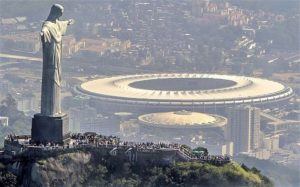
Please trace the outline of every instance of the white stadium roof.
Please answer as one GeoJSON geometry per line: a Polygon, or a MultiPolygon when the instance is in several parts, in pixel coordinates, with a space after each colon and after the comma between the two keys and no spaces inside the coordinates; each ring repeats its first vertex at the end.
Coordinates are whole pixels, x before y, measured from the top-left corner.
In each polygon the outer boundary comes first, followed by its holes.
{"type": "Polygon", "coordinates": [[[84,94],[104,100],[110,100],[116,102],[129,102],[155,104],[166,104],[171,105],[176,104],[187,105],[191,104],[196,105],[211,104],[219,105],[217,104],[253,103],[269,102],[286,99],[293,95],[292,89],[280,83],[260,78],[249,77],[229,75],[210,74],[176,73],[167,73],[163,74],[152,74],[130,75],[108,77],[89,81],[82,84],[78,87],[79,91],[84,94]],[[177,79],[182,81],[189,80],[205,79],[207,85],[210,80],[218,81],[222,85],[222,81],[233,82],[232,85],[210,89],[194,89],[172,90],[166,90],[162,85],[162,89],[150,89],[144,88],[148,80],[157,80],[158,82],[163,79],[168,80],[173,79],[177,79]],[[143,88],[137,87],[131,85],[142,80],[145,84],[143,88]]]}

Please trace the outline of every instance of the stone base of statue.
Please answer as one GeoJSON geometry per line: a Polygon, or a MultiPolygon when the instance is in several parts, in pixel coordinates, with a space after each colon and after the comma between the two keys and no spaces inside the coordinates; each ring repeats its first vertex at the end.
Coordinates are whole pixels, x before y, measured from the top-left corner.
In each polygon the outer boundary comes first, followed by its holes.
{"type": "Polygon", "coordinates": [[[67,114],[62,114],[58,116],[46,116],[39,114],[35,114],[33,119],[32,120],[31,138],[31,142],[37,144],[46,144],[50,143],[59,144],[63,144],[65,140],[69,137],[69,119],[67,114]]]}

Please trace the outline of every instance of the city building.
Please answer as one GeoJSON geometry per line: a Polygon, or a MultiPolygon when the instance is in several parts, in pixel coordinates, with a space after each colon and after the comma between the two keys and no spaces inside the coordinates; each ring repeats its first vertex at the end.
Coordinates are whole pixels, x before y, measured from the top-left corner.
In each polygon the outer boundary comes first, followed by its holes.
{"type": "Polygon", "coordinates": [[[261,160],[266,160],[270,159],[271,155],[271,154],[270,150],[264,149],[257,149],[259,150],[248,152],[241,152],[240,154],[246,155],[252,157],[254,157],[261,160]]]}
{"type": "Polygon", "coordinates": [[[222,145],[222,150],[221,154],[224,155],[228,155],[233,156],[234,152],[234,147],[233,142],[226,142],[226,143],[222,145]]]}
{"type": "Polygon", "coordinates": [[[9,92],[11,84],[10,85],[9,81],[5,81],[3,79],[0,83],[0,97],[3,96],[3,97],[7,95],[9,92]]]}
{"type": "Polygon", "coordinates": [[[81,132],[81,126],[83,121],[87,121],[91,122],[91,119],[93,119],[97,116],[97,112],[96,109],[93,108],[88,106],[81,106],[83,107],[78,107],[70,108],[68,114],[69,112],[69,125],[70,131],[76,133],[81,132]]]}
{"type": "Polygon", "coordinates": [[[277,151],[279,148],[279,135],[275,135],[277,136],[265,137],[263,141],[264,147],[266,149],[270,151],[277,151]]]}
{"type": "Polygon", "coordinates": [[[8,126],[8,124],[9,118],[4,116],[0,116],[0,126],[8,126]]]}
{"type": "Polygon", "coordinates": [[[40,36],[38,32],[19,32],[19,33],[4,35],[0,35],[0,37],[1,43],[2,43],[8,48],[13,51],[25,52],[26,53],[31,53],[35,54],[36,53],[40,50],[41,46],[40,41],[40,36]]]}
{"type": "Polygon", "coordinates": [[[120,125],[120,133],[123,139],[127,139],[127,137],[130,141],[131,140],[137,137],[139,132],[139,126],[136,120],[137,119],[132,119],[130,120],[121,122],[120,125]]]}
{"type": "Polygon", "coordinates": [[[122,41],[118,39],[115,38],[111,39],[106,38],[96,39],[92,39],[84,38],[80,40],[80,48],[79,50],[81,54],[83,54],[91,56],[101,56],[108,52],[112,53],[117,52],[123,52],[127,50],[131,47],[131,42],[127,40],[126,41],[122,41]]]}
{"type": "Polygon", "coordinates": [[[120,119],[114,115],[110,116],[105,116],[101,114],[97,113],[97,111],[95,108],[87,106],[82,106],[80,107],[74,107],[69,109],[69,118],[70,132],[74,133],[95,132],[100,134],[109,135],[116,135],[119,133],[120,129],[120,119]]]}
{"type": "Polygon", "coordinates": [[[29,93],[17,93],[15,96],[15,98],[17,102],[17,109],[26,113],[29,113],[33,111],[37,111],[39,106],[39,101],[38,96],[37,98],[34,94],[27,92],[29,93]]]}
{"type": "Polygon", "coordinates": [[[260,109],[254,107],[242,105],[240,106],[232,107],[228,108],[227,112],[228,124],[226,128],[225,134],[225,138],[230,141],[234,142],[234,153],[237,154],[241,152],[250,152],[260,147],[260,109]]]}
{"type": "Polygon", "coordinates": [[[79,41],[80,42],[77,42],[75,36],[71,35],[66,35],[68,36],[64,36],[64,43],[62,45],[63,49],[62,52],[62,56],[65,57],[70,57],[74,54],[78,52],[83,46],[83,42],[79,41]]]}
{"type": "Polygon", "coordinates": [[[80,125],[80,131],[77,131],[82,133],[85,132],[95,132],[104,135],[118,135],[119,131],[119,121],[115,120],[117,119],[114,120],[108,116],[104,116],[99,114],[98,115],[90,118],[88,118],[81,120],[80,125]]]}

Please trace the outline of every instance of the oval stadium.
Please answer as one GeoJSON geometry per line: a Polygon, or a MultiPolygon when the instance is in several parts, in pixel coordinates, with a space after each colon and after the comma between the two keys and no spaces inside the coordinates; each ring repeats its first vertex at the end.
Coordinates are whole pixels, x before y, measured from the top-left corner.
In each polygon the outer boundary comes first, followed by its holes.
{"type": "Polygon", "coordinates": [[[213,114],[201,113],[197,112],[193,112],[182,110],[183,111],[167,112],[155,113],[145,114],[138,117],[139,125],[145,128],[149,128],[161,130],[166,130],[181,129],[185,131],[189,129],[194,130],[204,129],[215,128],[223,127],[227,122],[227,119],[221,116],[213,114]]]}
{"type": "Polygon", "coordinates": [[[223,132],[223,128],[227,123],[227,119],[219,115],[181,110],[182,111],[160,112],[144,114],[138,117],[139,133],[146,135],[151,135],[153,139],[153,137],[159,137],[162,139],[172,139],[175,137],[182,137],[179,139],[190,139],[187,137],[195,137],[200,135],[205,138],[214,131],[213,136],[215,137],[223,132]]]}
{"type": "Polygon", "coordinates": [[[293,96],[293,90],[289,87],[277,82],[260,78],[230,75],[210,74],[182,73],[162,73],[158,74],[150,74],[130,75],[114,76],[87,81],[76,88],[76,92],[93,98],[94,103],[97,108],[101,108],[106,110],[111,109],[114,111],[128,111],[143,112],[160,111],[181,110],[197,111],[222,110],[227,107],[235,105],[247,104],[254,105],[267,105],[271,103],[276,103],[284,101],[293,96]]]}

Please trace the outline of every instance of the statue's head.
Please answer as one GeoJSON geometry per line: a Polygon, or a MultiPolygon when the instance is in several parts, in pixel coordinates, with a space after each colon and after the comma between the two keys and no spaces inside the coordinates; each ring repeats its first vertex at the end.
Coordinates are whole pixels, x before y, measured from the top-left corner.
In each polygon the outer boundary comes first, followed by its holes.
{"type": "Polygon", "coordinates": [[[52,21],[56,20],[57,19],[62,16],[64,9],[62,5],[58,4],[54,4],[51,8],[50,13],[47,19],[47,20],[52,21]]]}

